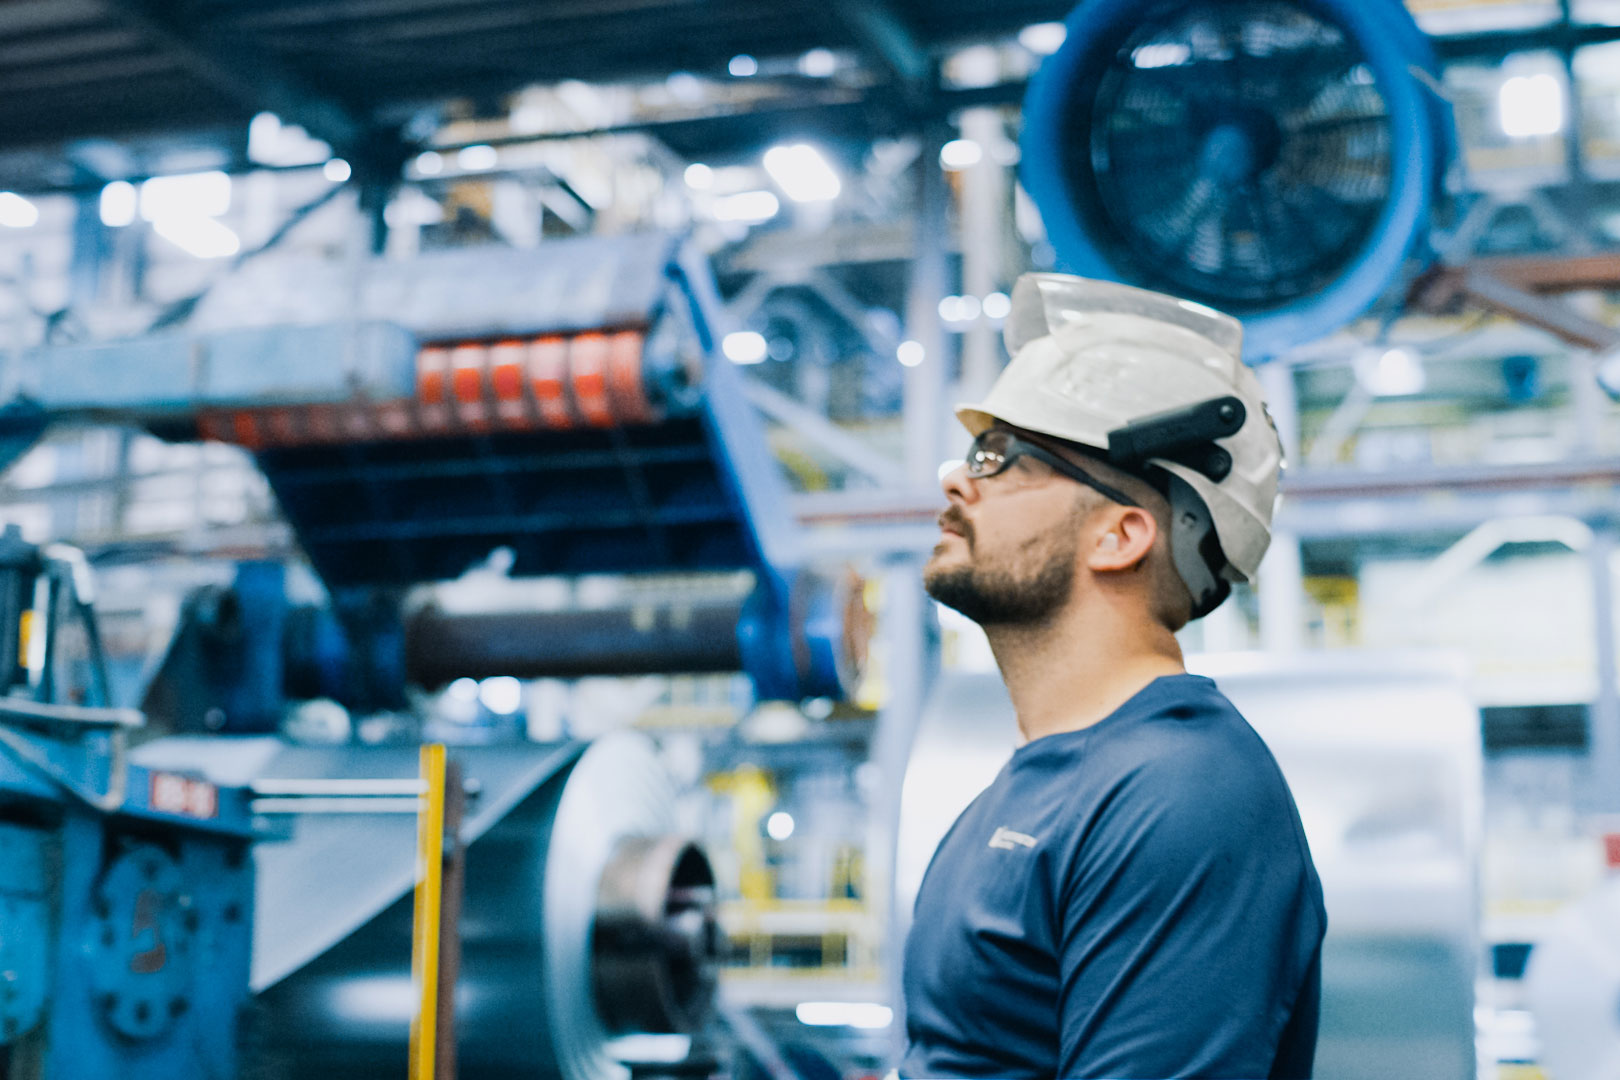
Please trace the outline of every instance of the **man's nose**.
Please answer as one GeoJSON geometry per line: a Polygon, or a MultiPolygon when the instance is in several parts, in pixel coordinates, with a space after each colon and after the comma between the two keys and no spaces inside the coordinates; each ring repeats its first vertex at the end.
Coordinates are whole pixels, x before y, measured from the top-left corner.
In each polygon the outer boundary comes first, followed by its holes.
{"type": "Polygon", "coordinates": [[[951,500],[966,503],[975,502],[978,496],[976,482],[969,473],[964,461],[941,476],[941,487],[944,494],[951,500]]]}

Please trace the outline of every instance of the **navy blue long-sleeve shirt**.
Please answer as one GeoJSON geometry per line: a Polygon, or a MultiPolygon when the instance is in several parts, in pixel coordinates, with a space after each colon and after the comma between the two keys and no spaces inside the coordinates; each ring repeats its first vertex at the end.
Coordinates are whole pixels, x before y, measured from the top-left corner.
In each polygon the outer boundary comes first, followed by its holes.
{"type": "Polygon", "coordinates": [[[1292,1080],[1311,1076],[1320,996],[1320,947],[1326,924],[1321,889],[1291,795],[1267,747],[1208,678],[1178,675],[1160,678],[1093,727],[1039,738],[1018,749],[994,782],[964,811],[940,845],[921,884],[904,959],[908,1049],[899,1071],[906,1077],[1019,1077],[1147,1080],[1192,1077],[1232,1080],[1292,1080]]]}

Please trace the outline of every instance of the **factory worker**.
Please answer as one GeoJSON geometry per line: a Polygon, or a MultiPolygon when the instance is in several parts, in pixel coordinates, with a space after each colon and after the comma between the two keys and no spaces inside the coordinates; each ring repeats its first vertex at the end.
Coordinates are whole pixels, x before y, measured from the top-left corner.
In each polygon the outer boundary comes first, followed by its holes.
{"type": "Polygon", "coordinates": [[[1036,273],[1018,281],[1005,337],[1012,360],[982,403],[957,409],[974,442],[966,461],[945,477],[941,537],[924,572],[928,593],[985,628],[1026,741],[943,839],[922,882],[903,961],[908,1049],[899,1070],[902,1077],[1225,1078],[1309,1077],[1318,1025],[1320,948],[1326,921],[1321,890],[1291,794],[1268,749],[1212,681],[1186,673],[1175,632],[1222,603],[1234,581],[1252,581],[1266,549],[1283,455],[1256,379],[1240,358],[1241,324],[1205,307],[1130,287],[1036,273]]]}

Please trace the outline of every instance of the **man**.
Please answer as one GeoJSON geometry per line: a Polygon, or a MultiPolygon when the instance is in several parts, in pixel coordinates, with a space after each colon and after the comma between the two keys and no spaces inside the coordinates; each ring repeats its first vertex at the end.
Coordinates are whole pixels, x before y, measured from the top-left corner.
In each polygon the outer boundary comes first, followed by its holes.
{"type": "Polygon", "coordinates": [[[1175,631],[1220,604],[1234,580],[1252,580],[1267,544],[1282,452],[1254,376],[1240,360],[1241,325],[1207,308],[1125,286],[1041,273],[1018,281],[1006,333],[1011,362],[982,404],[957,410],[975,440],[967,461],[946,477],[941,539],[924,573],[929,594],[984,626],[1027,741],[942,840],[920,889],[905,957],[908,1050],[899,1072],[908,1077],[1216,1078],[1289,1080],[1310,1076],[1315,1047],[1325,915],[1320,887],[1290,793],[1267,748],[1211,681],[1186,674],[1175,631]]]}

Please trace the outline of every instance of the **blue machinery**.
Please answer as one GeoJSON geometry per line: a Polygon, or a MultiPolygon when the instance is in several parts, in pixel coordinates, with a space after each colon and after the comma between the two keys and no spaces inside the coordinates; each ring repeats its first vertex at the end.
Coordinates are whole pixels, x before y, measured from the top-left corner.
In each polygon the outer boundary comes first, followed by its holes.
{"type": "MultiPolygon", "coordinates": [[[[513,640],[506,625],[406,619],[397,602],[406,586],[456,577],[501,547],[511,551],[513,576],[753,571],[758,587],[730,617],[728,632],[686,642],[686,670],[746,670],[763,698],[838,696],[852,677],[860,641],[846,640],[843,617],[852,593],[806,570],[780,477],[729,364],[717,363],[708,272],[668,236],[550,243],[542,254],[512,253],[422,260],[406,291],[451,295],[457,303],[407,325],[367,322],[152,337],[135,342],[51,350],[30,358],[10,414],[10,449],[20,454],[46,418],[113,417],[176,439],[215,438],[252,450],[330,597],[340,636],[318,627],[304,643],[320,692],[365,709],[394,706],[407,679],[433,686],[473,671],[446,670],[436,657],[473,639],[503,651],[502,675],[579,674],[556,655],[587,627],[513,640]],[[406,669],[411,655],[428,665],[416,673],[406,669]]],[[[596,626],[589,671],[627,672],[659,656],[614,625],[596,626]],[[611,637],[627,644],[615,659],[611,637]]],[[[267,581],[250,582],[261,644],[282,630],[267,581]]],[[[251,662],[266,688],[284,662],[265,655],[251,662]]],[[[259,694],[258,715],[280,710],[269,690],[259,694]]]]}
{"type": "MultiPolygon", "coordinates": [[[[322,607],[292,604],[280,565],[244,564],[233,587],[195,595],[145,706],[173,730],[271,731],[289,700],[328,695],[359,711],[400,707],[407,682],[431,689],[459,676],[745,670],[762,696],[797,698],[843,694],[865,648],[856,589],[805,567],[772,457],[716,346],[707,273],[670,237],[634,237],[413,263],[416,290],[454,293],[454,304],[405,305],[407,325],[364,321],[166,337],[31,355],[0,435],[9,459],[21,455],[52,420],[79,417],[135,422],[170,439],[220,438],[253,452],[330,598],[322,607]],[[405,608],[407,587],[456,577],[504,548],[513,576],[751,572],[754,587],[659,610],[541,612],[510,603],[522,590],[496,588],[488,610],[405,608]]],[[[233,1076],[238,1047],[261,1076],[398,1074],[408,1025],[411,823],[366,795],[411,780],[411,756],[380,748],[285,748],[273,740],[168,739],[125,748],[143,714],[109,708],[92,621],[73,589],[88,573],[12,538],[0,654],[26,658],[0,711],[0,793],[14,812],[0,828],[7,880],[0,893],[0,1043],[44,1078],[233,1076]],[[295,812],[295,826],[254,847],[252,825],[295,812]]],[[[712,876],[701,853],[669,838],[673,794],[643,747],[612,741],[465,752],[463,764],[480,792],[461,836],[468,845],[459,1050],[462,1076],[622,1076],[601,1047],[614,1033],[688,1028],[704,1015],[713,980],[712,876]]]]}
{"type": "Polygon", "coordinates": [[[6,869],[0,887],[0,1061],[7,1076],[149,1078],[233,1075],[238,1024],[246,999],[253,895],[249,799],[242,789],[222,788],[196,775],[131,765],[127,742],[141,714],[109,706],[79,565],[70,552],[35,549],[11,531],[0,539],[0,686],[0,864],[6,869]]]}
{"type": "Polygon", "coordinates": [[[1022,179],[1041,210],[1060,270],[1162,290],[1219,308],[1245,319],[1245,355],[1262,361],[1332,332],[1366,310],[1397,282],[1409,258],[1425,259],[1430,212],[1453,151],[1450,108],[1438,95],[1438,66],[1427,40],[1399,0],[1086,0],[1070,15],[1066,40],[1033,80],[1024,108],[1022,179]]]}

